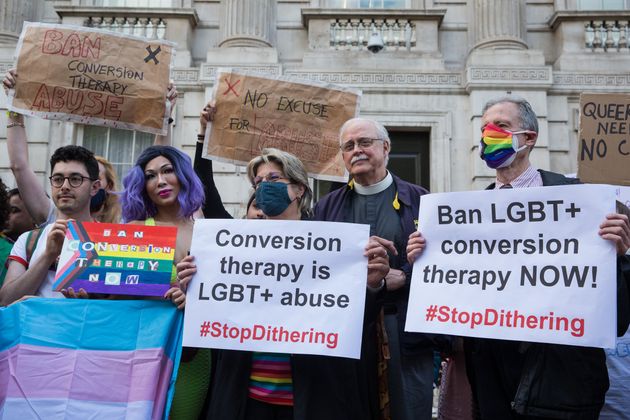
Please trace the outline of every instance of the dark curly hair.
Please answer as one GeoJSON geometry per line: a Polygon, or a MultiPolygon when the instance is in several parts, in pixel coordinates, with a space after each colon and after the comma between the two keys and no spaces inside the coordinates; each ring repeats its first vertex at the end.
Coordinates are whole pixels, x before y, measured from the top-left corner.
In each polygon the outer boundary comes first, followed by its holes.
{"type": "Polygon", "coordinates": [[[50,159],[51,173],[56,163],[61,161],[64,162],[75,161],[83,163],[85,166],[89,177],[93,180],[97,180],[99,177],[99,170],[98,163],[93,152],[81,146],[69,145],[58,148],[53,154],[50,159]]]}

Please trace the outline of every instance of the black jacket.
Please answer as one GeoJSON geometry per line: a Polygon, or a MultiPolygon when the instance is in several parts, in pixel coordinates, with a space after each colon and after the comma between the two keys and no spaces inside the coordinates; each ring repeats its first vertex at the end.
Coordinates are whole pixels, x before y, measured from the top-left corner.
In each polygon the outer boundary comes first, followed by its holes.
{"type": "MultiPolygon", "coordinates": [[[[374,327],[373,323],[368,323],[370,331],[364,331],[361,360],[357,360],[345,358],[307,355],[291,355],[291,364],[293,384],[294,410],[293,419],[298,420],[369,420],[378,418],[378,402],[376,370],[376,343],[373,335],[374,327]]],[[[215,352],[216,364],[212,379],[211,396],[207,420],[221,419],[240,420],[244,419],[248,398],[249,379],[253,353],[245,351],[220,350],[215,352]]]]}
{"type": "MultiPolygon", "coordinates": [[[[514,412],[523,415],[565,419],[597,419],[604,402],[609,382],[603,349],[562,345],[472,338],[465,340],[467,371],[480,417],[484,419],[507,419],[515,417],[514,412]]],[[[618,305],[618,335],[623,335],[628,327],[630,302],[628,292],[630,273],[628,269],[628,258],[618,257],[617,295],[618,305]]],[[[559,174],[540,170],[544,185],[564,185],[580,183],[577,179],[567,178],[559,174]]]]}
{"type": "MultiPolygon", "coordinates": [[[[404,327],[406,319],[412,271],[412,265],[408,263],[406,251],[408,236],[417,229],[419,208],[421,197],[429,192],[420,186],[404,181],[392,173],[393,180],[397,191],[395,208],[399,216],[402,234],[401,241],[395,244],[398,254],[390,263],[392,268],[399,269],[405,273],[406,279],[405,285],[396,291],[387,291],[383,296],[383,304],[388,314],[388,309],[396,314],[399,330],[402,353],[406,355],[425,354],[427,349],[449,351],[452,346],[452,337],[440,334],[418,333],[405,332],[404,327]]],[[[314,208],[315,219],[324,221],[345,222],[346,208],[352,199],[353,189],[351,182],[322,197],[314,208]]]]}

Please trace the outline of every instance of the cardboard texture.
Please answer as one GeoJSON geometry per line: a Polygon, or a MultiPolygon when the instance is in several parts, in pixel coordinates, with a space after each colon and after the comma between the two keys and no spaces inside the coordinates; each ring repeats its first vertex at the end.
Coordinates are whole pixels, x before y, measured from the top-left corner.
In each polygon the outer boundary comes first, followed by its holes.
{"type": "Polygon", "coordinates": [[[578,160],[578,176],[584,183],[603,183],[617,185],[630,186],[630,94],[581,94],[580,99],[580,122],[578,160]]]}
{"type": "Polygon", "coordinates": [[[332,85],[312,84],[284,79],[273,79],[260,76],[230,72],[218,72],[215,94],[217,112],[213,123],[209,124],[206,136],[205,157],[237,164],[245,164],[260,154],[264,148],[274,147],[294,154],[303,162],[309,175],[317,179],[345,181],[345,169],[339,148],[338,131],[345,121],[358,115],[361,92],[332,85]]]}
{"type": "Polygon", "coordinates": [[[168,123],[168,113],[166,95],[174,44],[161,40],[150,40],[138,37],[83,27],[25,22],[17,49],[17,69],[18,79],[15,90],[9,94],[9,109],[21,113],[45,118],[118,128],[132,129],[158,134],[166,134],[168,123]]]}

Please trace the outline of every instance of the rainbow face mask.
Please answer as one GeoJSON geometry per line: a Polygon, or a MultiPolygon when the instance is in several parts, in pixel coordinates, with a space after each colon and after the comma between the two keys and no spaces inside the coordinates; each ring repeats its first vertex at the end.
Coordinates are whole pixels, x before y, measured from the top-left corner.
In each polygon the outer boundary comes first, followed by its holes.
{"type": "Polygon", "coordinates": [[[528,132],[528,130],[517,131],[513,132],[506,130],[491,123],[484,127],[480,144],[480,157],[486,162],[487,166],[494,169],[508,166],[515,160],[516,153],[526,148],[526,144],[518,148],[518,139],[515,135],[528,132]]]}

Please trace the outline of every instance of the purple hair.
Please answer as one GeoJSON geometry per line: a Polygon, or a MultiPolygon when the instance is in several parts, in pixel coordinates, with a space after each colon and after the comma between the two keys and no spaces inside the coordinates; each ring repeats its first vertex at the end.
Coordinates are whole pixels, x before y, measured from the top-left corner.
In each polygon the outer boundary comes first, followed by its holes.
{"type": "Polygon", "coordinates": [[[121,194],[121,200],[123,220],[127,221],[136,220],[143,220],[156,215],[157,209],[155,205],[150,199],[146,191],[146,183],[144,171],[147,163],[159,156],[163,156],[171,162],[180,184],[180,190],[177,198],[180,205],[180,216],[191,217],[195,211],[203,205],[205,197],[202,183],[193,170],[191,159],[185,154],[172,146],[151,146],[144,150],[137,160],[135,165],[123,179],[124,190],[121,194]]]}

